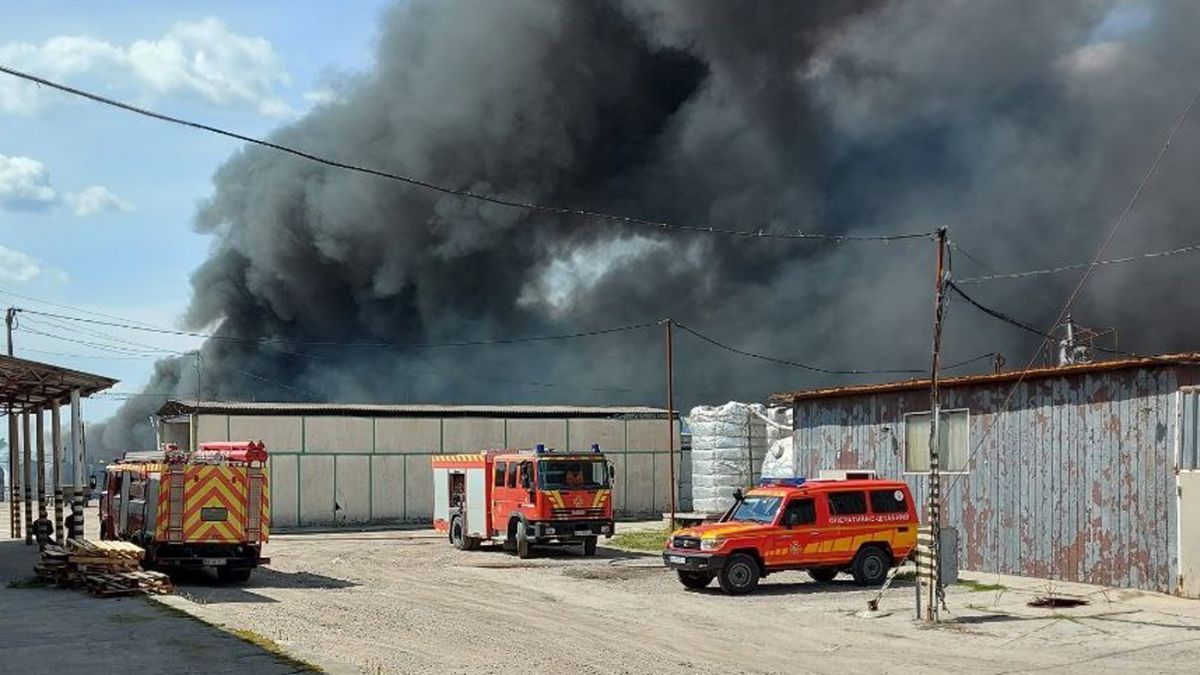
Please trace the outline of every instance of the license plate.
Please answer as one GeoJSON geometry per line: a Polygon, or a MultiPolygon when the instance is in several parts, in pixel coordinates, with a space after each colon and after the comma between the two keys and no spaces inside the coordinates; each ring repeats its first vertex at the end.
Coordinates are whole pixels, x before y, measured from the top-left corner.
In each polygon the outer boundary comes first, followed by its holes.
{"type": "Polygon", "coordinates": [[[202,561],[205,566],[222,566],[226,564],[226,560],[221,558],[206,558],[202,561]]]}
{"type": "Polygon", "coordinates": [[[579,530],[576,530],[575,533],[576,536],[587,536],[592,534],[592,531],[589,529],[583,529],[579,530]]]}
{"type": "Polygon", "coordinates": [[[679,556],[668,556],[668,561],[674,564],[686,564],[686,558],[679,556]]]}

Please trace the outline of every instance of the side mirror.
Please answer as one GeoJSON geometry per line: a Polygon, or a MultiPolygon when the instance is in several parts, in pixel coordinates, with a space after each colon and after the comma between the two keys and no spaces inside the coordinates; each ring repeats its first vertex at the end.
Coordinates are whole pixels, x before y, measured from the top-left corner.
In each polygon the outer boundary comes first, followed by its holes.
{"type": "Polygon", "coordinates": [[[529,473],[523,472],[521,475],[521,483],[523,488],[527,490],[532,490],[532,482],[529,473]]]}
{"type": "Polygon", "coordinates": [[[615,481],[615,468],[613,464],[609,462],[608,467],[608,475],[610,482],[615,481]]]}
{"type": "Polygon", "coordinates": [[[737,488],[733,493],[733,498],[736,502],[740,502],[744,500],[744,494],[740,488],[737,488]]]}

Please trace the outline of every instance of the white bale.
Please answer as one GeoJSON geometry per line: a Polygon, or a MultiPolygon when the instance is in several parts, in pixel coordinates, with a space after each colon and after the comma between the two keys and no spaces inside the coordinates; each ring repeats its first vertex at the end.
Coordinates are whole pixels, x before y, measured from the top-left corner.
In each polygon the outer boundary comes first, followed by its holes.
{"type": "Polygon", "coordinates": [[[779,439],[772,444],[763,461],[761,475],[770,478],[791,478],[796,477],[796,460],[794,452],[793,436],[786,436],[779,439]]]}

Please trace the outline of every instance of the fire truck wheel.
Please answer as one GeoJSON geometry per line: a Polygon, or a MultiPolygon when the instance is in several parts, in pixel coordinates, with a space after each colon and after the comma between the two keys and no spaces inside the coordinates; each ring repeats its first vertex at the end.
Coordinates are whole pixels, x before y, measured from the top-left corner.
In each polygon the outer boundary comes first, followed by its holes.
{"type": "Polygon", "coordinates": [[[678,577],[680,581],[686,588],[693,589],[702,589],[707,587],[714,579],[714,575],[710,573],[681,570],[677,570],[678,577]]]}
{"type": "Polygon", "coordinates": [[[596,555],[597,547],[597,537],[588,537],[583,540],[583,555],[587,557],[591,557],[596,555]]]}
{"type": "Polygon", "coordinates": [[[532,547],[528,539],[524,524],[519,523],[517,528],[516,545],[516,550],[517,554],[520,559],[527,559],[532,557],[532,547]]]}
{"type": "Polygon", "coordinates": [[[748,594],[756,588],[760,575],[758,563],[753,557],[744,553],[735,553],[729,557],[725,565],[721,570],[717,578],[721,589],[726,593],[732,595],[748,594]]]}
{"type": "Polygon", "coordinates": [[[807,571],[810,577],[815,581],[821,583],[827,583],[832,581],[838,574],[838,569],[831,567],[820,567],[818,568],[812,568],[807,571]]]}
{"type": "Polygon", "coordinates": [[[243,583],[249,580],[253,568],[232,568],[222,567],[217,569],[218,579],[223,582],[243,583]]]}
{"type": "Polygon", "coordinates": [[[882,584],[886,578],[889,568],[889,562],[885,552],[876,546],[868,546],[859,550],[852,564],[852,570],[854,578],[857,584],[863,586],[877,586],[882,584]]]}
{"type": "Polygon", "coordinates": [[[450,526],[450,538],[451,542],[456,549],[463,550],[467,550],[467,545],[462,518],[456,515],[452,520],[450,526]]]}

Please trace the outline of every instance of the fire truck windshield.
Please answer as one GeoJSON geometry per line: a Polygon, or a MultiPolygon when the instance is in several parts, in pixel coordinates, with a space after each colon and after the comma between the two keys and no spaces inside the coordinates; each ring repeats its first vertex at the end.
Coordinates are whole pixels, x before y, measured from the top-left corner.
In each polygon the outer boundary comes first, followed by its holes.
{"type": "Polygon", "coordinates": [[[774,519],[782,498],[763,496],[748,496],[741,501],[734,512],[728,519],[732,521],[743,521],[750,522],[771,523],[774,519]]]}
{"type": "Polygon", "coordinates": [[[538,463],[538,483],[540,488],[546,490],[598,489],[608,487],[608,476],[607,463],[602,460],[567,460],[543,460],[538,463]]]}

